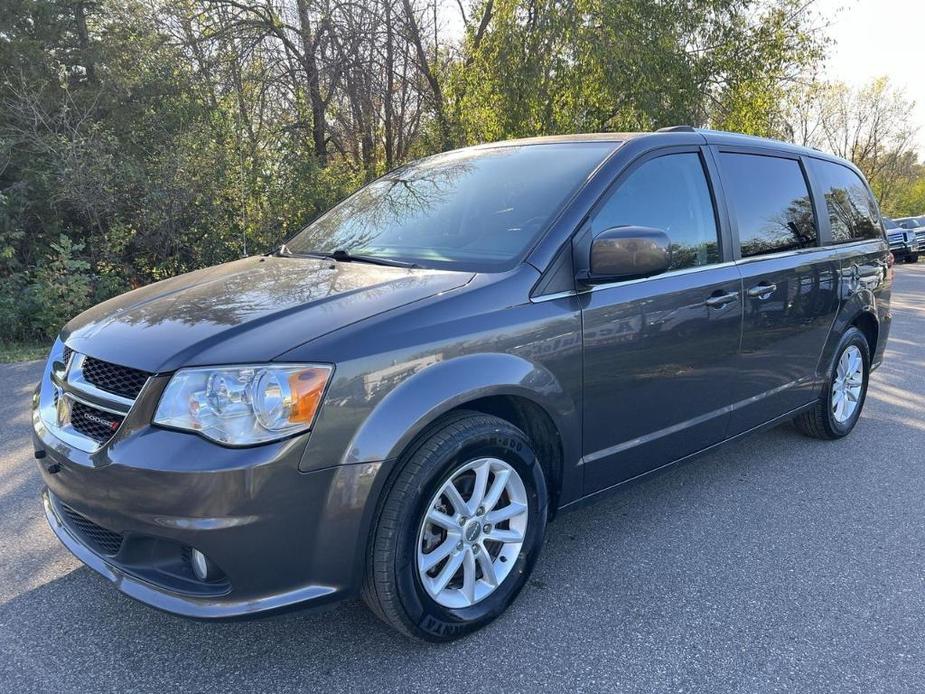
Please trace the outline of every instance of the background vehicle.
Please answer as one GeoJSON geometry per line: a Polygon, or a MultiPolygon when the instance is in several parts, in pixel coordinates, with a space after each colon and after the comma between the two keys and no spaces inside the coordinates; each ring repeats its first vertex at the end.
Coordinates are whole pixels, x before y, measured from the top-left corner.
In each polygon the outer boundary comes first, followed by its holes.
{"type": "Polygon", "coordinates": [[[902,227],[895,221],[887,217],[883,217],[883,223],[886,231],[890,249],[897,261],[902,262],[917,262],[920,248],[919,239],[914,230],[907,230],[902,227]]]}
{"type": "Polygon", "coordinates": [[[791,419],[808,435],[830,440],[849,434],[861,413],[870,372],[881,363],[890,326],[890,254],[875,201],[857,169],[842,160],[774,141],[680,127],[652,134],[572,136],[500,143],[447,153],[407,165],[369,185],[309,226],[275,255],[245,259],[149,286],[97,306],[69,323],[54,346],[35,399],[33,420],[48,520],[62,542],[123,592],[163,610],[201,618],[242,616],[303,603],[316,605],[359,593],[380,617],[407,635],[434,640],[455,639],[489,623],[509,605],[526,582],[542,546],[547,520],[557,511],[763,427],[791,419]]]}
{"type": "Polygon", "coordinates": [[[925,248],[925,216],[919,216],[917,217],[912,217],[896,218],[894,221],[904,229],[909,230],[915,233],[918,243],[920,251],[925,248]]]}

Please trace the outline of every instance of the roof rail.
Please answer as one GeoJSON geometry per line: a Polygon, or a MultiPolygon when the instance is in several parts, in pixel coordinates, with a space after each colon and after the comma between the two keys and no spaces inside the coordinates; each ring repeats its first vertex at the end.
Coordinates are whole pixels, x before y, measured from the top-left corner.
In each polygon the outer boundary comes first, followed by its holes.
{"type": "Polygon", "coordinates": [[[693,126],[689,125],[674,125],[660,128],[655,132],[696,132],[696,130],[693,126]]]}

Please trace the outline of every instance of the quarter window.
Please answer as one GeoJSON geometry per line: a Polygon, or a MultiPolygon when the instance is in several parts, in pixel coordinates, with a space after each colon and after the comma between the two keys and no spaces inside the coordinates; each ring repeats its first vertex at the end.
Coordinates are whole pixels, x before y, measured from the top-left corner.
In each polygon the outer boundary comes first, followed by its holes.
{"type": "Polygon", "coordinates": [[[867,186],[857,174],[846,166],[821,160],[812,160],[813,171],[824,193],[834,243],[842,243],[860,240],[878,238],[882,236],[877,218],[876,207],[867,186]]]}
{"type": "Polygon", "coordinates": [[[737,223],[742,258],[817,246],[817,230],[808,188],[799,161],[772,156],[731,153],[722,153],[720,157],[724,181],[730,195],[732,212],[737,223]]]}
{"type": "Polygon", "coordinates": [[[652,227],[662,230],[670,237],[672,254],[670,269],[678,269],[719,262],[717,226],[712,200],[699,153],[681,153],[661,156],[644,163],[627,177],[606,201],[592,220],[592,231],[595,235],[609,228],[630,225],[652,227]]]}

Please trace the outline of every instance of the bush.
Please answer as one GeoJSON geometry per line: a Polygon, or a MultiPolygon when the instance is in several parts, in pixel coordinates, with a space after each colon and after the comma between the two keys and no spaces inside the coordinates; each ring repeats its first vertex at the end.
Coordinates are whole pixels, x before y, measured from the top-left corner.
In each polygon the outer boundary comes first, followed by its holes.
{"type": "Polygon", "coordinates": [[[0,280],[0,334],[3,340],[12,342],[22,340],[27,336],[28,330],[25,321],[24,300],[28,283],[28,274],[20,271],[0,280]]]}
{"type": "Polygon", "coordinates": [[[60,235],[58,241],[50,245],[50,253],[37,267],[27,289],[27,315],[22,317],[31,334],[35,336],[53,337],[67,321],[91,305],[92,276],[89,263],[79,257],[84,244],[72,242],[66,235],[60,235]]]}

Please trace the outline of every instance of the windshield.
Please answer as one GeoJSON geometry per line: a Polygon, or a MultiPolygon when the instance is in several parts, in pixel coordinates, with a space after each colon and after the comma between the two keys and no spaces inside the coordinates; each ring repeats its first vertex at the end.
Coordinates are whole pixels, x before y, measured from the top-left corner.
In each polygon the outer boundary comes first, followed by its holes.
{"type": "Polygon", "coordinates": [[[528,251],[560,208],[616,144],[612,142],[540,144],[464,150],[442,154],[411,163],[367,185],[301,231],[285,246],[294,254],[346,252],[353,256],[366,256],[403,261],[426,267],[485,272],[508,270],[528,251]]]}
{"type": "Polygon", "coordinates": [[[885,228],[889,230],[892,229],[896,229],[900,228],[898,224],[893,220],[884,216],[882,219],[885,228]]]}

